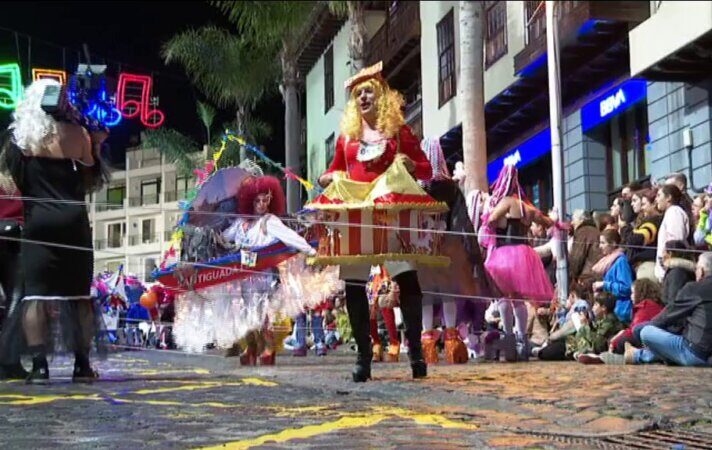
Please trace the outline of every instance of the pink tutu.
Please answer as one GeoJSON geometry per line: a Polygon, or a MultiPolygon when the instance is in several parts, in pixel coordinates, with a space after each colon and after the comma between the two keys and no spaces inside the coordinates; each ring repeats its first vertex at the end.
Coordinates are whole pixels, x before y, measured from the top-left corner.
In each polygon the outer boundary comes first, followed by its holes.
{"type": "Polygon", "coordinates": [[[513,298],[521,298],[536,302],[547,303],[551,301],[554,295],[554,291],[540,258],[529,245],[503,245],[492,250],[484,265],[489,275],[503,296],[513,298]]]}

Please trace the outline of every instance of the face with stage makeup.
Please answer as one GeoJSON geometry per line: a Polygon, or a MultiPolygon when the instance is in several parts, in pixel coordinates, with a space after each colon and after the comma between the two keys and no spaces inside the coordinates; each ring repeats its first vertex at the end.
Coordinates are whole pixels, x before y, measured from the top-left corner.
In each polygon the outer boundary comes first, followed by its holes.
{"type": "Polygon", "coordinates": [[[259,215],[263,215],[269,212],[269,207],[272,200],[272,196],[270,192],[261,193],[256,196],[253,202],[254,214],[259,215]]]}

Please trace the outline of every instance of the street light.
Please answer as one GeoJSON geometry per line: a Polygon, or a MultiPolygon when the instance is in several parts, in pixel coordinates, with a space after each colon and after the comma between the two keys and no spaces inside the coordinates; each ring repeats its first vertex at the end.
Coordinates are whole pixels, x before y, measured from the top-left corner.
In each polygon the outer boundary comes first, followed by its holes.
{"type": "MultiPolygon", "coordinates": [[[[560,61],[559,57],[558,22],[555,16],[556,1],[548,0],[545,3],[547,50],[547,56],[551,142],[554,207],[557,212],[559,221],[563,221],[565,217],[565,208],[562,143],[561,122],[560,61]]],[[[558,243],[561,247],[558,253],[556,277],[558,289],[559,303],[564,304],[568,296],[568,283],[567,242],[565,232],[557,228],[554,232],[559,233],[558,243]]]]}

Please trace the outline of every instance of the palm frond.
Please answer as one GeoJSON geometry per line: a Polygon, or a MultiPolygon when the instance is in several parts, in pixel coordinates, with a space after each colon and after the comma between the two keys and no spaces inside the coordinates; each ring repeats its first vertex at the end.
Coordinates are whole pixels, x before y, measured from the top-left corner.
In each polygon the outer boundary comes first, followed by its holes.
{"type": "Polygon", "coordinates": [[[216,110],[210,104],[199,101],[197,102],[196,106],[198,115],[205,128],[206,132],[206,142],[210,144],[211,136],[211,131],[215,116],[216,116],[216,110]]]}
{"type": "Polygon", "coordinates": [[[195,161],[196,153],[200,150],[200,146],[195,141],[173,129],[165,128],[159,128],[144,131],[142,135],[142,143],[141,147],[144,149],[157,149],[165,158],[167,162],[172,163],[176,165],[176,170],[180,176],[189,176],[196,167],[195,161]]]}
{"type": "Polygon", "coordinates": [[[307,19],[319,2],[315,1],[213,1],[212,4],[222,11],[226,16],[248,40],[265,45],[281,45],[297,37],[309,23],[307,19]]]}
{"type": "Polygon", "coordinates": [[[238,104],[254,105],[265,93],[275,88],[279,73],[279,63],[276,53],[271,54],[256,45],[219,28],[209,26],[194,30],[187,30],[173,37],[163,46],[162,55],[166,63],[176,62],[182,65],[197,87],[212,101],[220,106],[230,106],[238,104]]]}
{"type": "Polygon", "coordinates": [[[337,17],[342,18],[348,18],[349,14],[349,7],[347,1],[327,1],[328,7],[331,14],[337,17]]]}

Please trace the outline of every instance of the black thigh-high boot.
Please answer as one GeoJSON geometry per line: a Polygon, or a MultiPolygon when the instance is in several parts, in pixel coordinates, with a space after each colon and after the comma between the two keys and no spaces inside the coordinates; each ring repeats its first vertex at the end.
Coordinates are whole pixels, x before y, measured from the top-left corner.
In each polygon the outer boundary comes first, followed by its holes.
{"type": "Polygon", "coordinates": [[[408,341],[409,355],[412,370],[413,378],[423,378],[427,376],[427,365],[424,360],[422,352],[421,338],[422,328],[422,293],[417,276],[417,272],[413,270],[402,273],[392,278],[397,282],[400,289],[400,307],[402,312],[405,329],[405,334],[408,341]]]}
{"type": "Polygon", "coordinates": [[[357,345],[357,361],[352,373],[354,382],[364,382],[371,378],[371,366],[372,352],[370,338],[370,319],[368,301],[365,288],[365,282],[358,280],[346,280],[346,304],[353,335],[357,345]]]}

